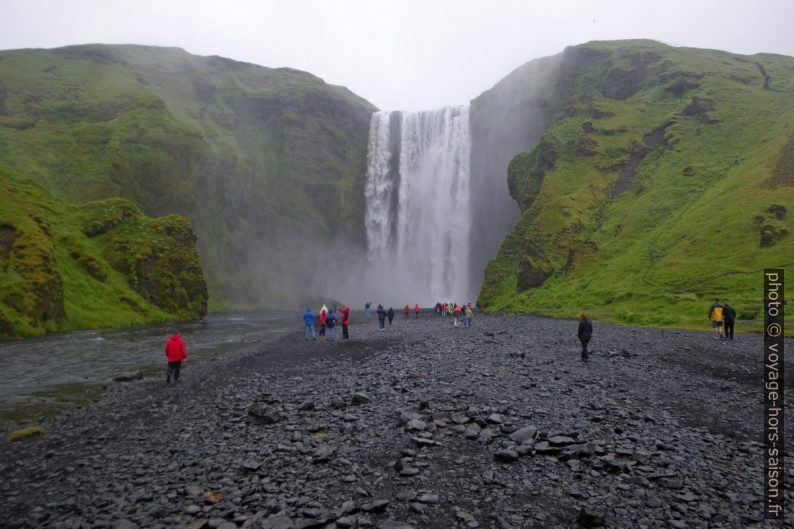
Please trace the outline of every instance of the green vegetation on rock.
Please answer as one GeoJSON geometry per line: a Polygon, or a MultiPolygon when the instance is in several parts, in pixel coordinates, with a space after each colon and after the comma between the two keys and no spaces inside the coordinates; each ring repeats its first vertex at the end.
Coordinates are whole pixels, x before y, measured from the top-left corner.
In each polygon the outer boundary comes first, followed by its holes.
{"type": "Polygon", "coordinates": [[[33,437],[43,436],[46,432],[44,428],[40,426],[33,426],[20,429],[13,432],[6,437],[6,442],[9,443],[26,439],[33,437]]]}
{"type": "MultiPolygon", "coordinates": [[[[336,238],[364,247],[366,149],[369,120],[374,107],[342,87],[330,86],[311,74],[285,68],[273,69],[217,57],[197,57],[180,49],[139,46],[80,45],[50,50],[0,51],[0,164],[37,182],[69,204],[123,197],[149,215],[179,214],[192,220],[214,309],[282,306],[297,294],[280,273],[298,264],[313,241],[336,238]]],[[[171,257],[154,261],[144,259],[136,287],[145,296],[153,281],[173,294],[176,287],[156,275],[165,270],[171,257]]],[[[175,219],[163,220],[161,228],[173,230],[176,238],[184,235],[175,219]]],[[[133,273],[123,261],[131,256],[107,259],[128,274],[133,273]]],[[[79,267],[103,274],[88,258],[79,267]]],[[[138,236],[129,228],[123,228],[129,243],[138,236]]],[[[124,304],[137,314],[136,300],[124,304]]],[[[57,289],[56,283],[38,287],[57,289]]],[[[134,249],[146,253],[146,245],[134,249]]]]}
{"type": "Polygon", "coordinates": [[[80,205],[70,205],[30,179],[0,167],[0,338],[37,335],[52,331],[88,327],[118,327],[155,321],[199,319],[206,313],[207,292],[195,244],[195,236],[187,220],[175,215],[152,219],[144,216],[134,204],[125,199],[112,199],[80,205]]]}
{"type": "Polygon", "coordinates": [[[792,206],[794,193],[794,58],[770,55],[742,56],[717,51],[675,48],[648,41],[596,42],[566,49],[547,82],[555,86],[548,106],[559,111],[533,149],[512,159],[507,180],[512,195],[522,208],[521,219],[499,248],[498,257],[488,264],[478,304],[489,311],[528,312],[572,317],[583,311],[600,318],[632,324],[702,326],[709,306],[717,295],[732,304],[742,318],[757,318],[762,303],[763,268],[790,268],[794,263],[792,206]]]}

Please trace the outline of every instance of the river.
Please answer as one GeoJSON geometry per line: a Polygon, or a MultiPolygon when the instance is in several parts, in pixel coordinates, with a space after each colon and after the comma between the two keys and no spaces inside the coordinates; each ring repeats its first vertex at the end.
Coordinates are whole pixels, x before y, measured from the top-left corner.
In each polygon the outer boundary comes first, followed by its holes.
{"type": "Polygon", "coordinates": [[[190,363],[214,358],[292,329],[302,332],[301,312],[295,311],[263,311],[247,313],[212,315],[198,322],[144,326],[118,330],[90,330],[59,333],[40,338],[0,343],[0,422],[11,420],[25,422],[55,414],[98,398],[113,378],[121,374],[143,371],[146,376],[164,375],[166,363],[163,350],[166,341],[174,328],[180,329],[189,355],[184,367],[188,377],[190,363]]]}

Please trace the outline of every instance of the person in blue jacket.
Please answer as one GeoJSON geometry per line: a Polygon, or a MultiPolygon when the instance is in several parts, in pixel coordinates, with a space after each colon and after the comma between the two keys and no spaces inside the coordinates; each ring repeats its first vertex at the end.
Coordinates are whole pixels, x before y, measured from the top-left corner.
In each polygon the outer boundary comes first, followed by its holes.
{"type": "Polygon", "coordinates": [[[303,316],[303,318],[305,325],[305,341],[309,341],[311,336],[311,340],[316,340],[314,325],[314,321],[315,317],[313,313],[311,308],[307,308],[303,316]]]}
{"type": "Polygon", "coordinates": [[[334,342],[334,332],[335,324],[337,317],[334,306],[327,314],[326,319],[326,326],[327,330],[326,335],[326,341],[334,342]]]}

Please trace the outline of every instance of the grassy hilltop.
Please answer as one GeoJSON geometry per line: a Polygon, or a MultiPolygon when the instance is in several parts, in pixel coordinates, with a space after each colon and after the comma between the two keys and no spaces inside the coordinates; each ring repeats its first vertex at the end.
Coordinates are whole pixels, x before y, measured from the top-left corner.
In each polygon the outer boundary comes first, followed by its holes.
{"type": "Polygon", "coordinates": [[[364,246],[364,187],[368,125],[373,106],[342,87],[330,86],[311,74],[289,69],[271,69],[218,57],[195,57],[180,49],[137,46],[82,45],[50,50],[0,51],[0,164],[38,183],[55,196],[72,204],[118,197],[130,200],[146,215],[179,214],[193,221],[213,308],[279,306],[299,294],[282,273],[304,257],[296,241],[337,238],[364,246]]]}
{"type": "MultiPolygon", "coordinates": [[[[794,58],[772,55],[741,56],[718,51],[676,48],[649,41],[594,42],[570,48],[556,58],[544,82],[527,83],[521,68],[502,82],[539,110],[532,116],[546,128],[533,149],[512,158],[507,179],[511,194],[522,208],[522,217],[488,265],[478,303],[487,310],[574,316],[582,311],[604,319],[635,324],[704,326],[707,309],[716,295],[729,301],[746,320],[760,317],[764,268],[790,268],[794,263],[794,77],[794,58]]],[[[473,102],[473,114],[486,108],[488,92],[473,102]]]]}

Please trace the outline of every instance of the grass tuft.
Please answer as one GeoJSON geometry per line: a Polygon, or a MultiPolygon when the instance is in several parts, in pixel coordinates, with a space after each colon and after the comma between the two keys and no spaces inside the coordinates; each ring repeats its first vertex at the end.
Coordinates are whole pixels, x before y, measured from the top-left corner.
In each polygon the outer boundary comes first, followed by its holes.
{"type": "Polygon", "coordinates": [[[6,437],[6,442],[9,443],[21,440],[45,435],[46,432],[44,428],[40,426],[32,426],[17,430],[13,432],[6,437]]]}

